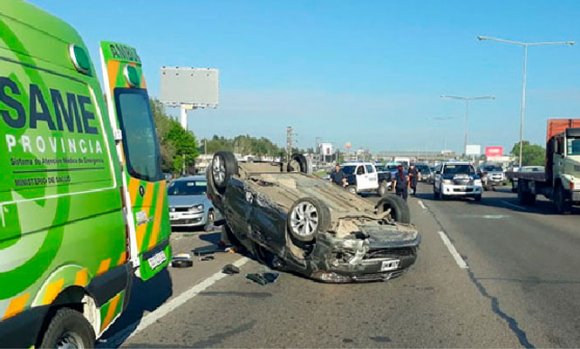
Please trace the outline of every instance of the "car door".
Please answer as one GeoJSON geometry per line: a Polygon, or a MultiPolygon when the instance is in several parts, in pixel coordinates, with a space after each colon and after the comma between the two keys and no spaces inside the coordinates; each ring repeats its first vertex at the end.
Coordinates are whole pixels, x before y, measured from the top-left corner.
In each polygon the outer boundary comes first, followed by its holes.
{"type": "Polygon", "coordinates": [[[144,280],[148,280],[161,271],[171,260],[171,249],[169,245],[170,227],[166,182],[161,169],[160,149],[140,59],[135,49],[124,44],[109,42],[101,42],[101,55],[106,97],[110,122],[115,134],[116,148],[121,162],[124,193],[124,200],[128,205],[126,216],[128,230],[131,261],[136,268],[136,275],[144,280]]]}
{"type": "Polygon", "coordinates": [[[355,171],[357,183],[357,188],[359,191],[368,189],[369,185],[368,181],[368,177],[366,173],[365,166],[363,165],[358,165],[355,171]]]}
{"type": "Polygon", "coordinates": [[[378,178],[378,174],[373,165],[369,164],[365,165],[365,166],[367,174],[368,184],[369,185],[368,189],[377,189],[379,185],[378,178]]]}
{"type": "Polygon", "coordinates": [[[435,170],[434,185],[434,186],[438,192],[439,191],[441,190],[442,172],[443,170],[443,165],[439,165],[441,166],[437,166],[435,170]]]}

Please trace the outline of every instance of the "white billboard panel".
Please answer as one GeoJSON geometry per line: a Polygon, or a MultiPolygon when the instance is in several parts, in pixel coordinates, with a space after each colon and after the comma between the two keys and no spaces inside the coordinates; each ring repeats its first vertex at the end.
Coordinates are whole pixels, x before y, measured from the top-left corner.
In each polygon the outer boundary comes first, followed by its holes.
{"type": "Polygon", "coordinates": [[[477,156],[481,155],[481,145],[466,145],[465,154],[469,156],[472,155],[477,156]]]}
{"type": "Polygon", "coordinates": [[[323,156],[332,155],[334,154],[334,150],[332,144],[330,143],[321,143],[320,145],[320,149],[321,153],[323,156]]]}
{"type": "Polygon", "coordinates": [[[177,105],[186,104],[198,108],[213,107],[217,107],[219,100],[219,70],[212,68],[171,67],[161,67],[160,92],[160,102],[170,105],[177,105]]]}

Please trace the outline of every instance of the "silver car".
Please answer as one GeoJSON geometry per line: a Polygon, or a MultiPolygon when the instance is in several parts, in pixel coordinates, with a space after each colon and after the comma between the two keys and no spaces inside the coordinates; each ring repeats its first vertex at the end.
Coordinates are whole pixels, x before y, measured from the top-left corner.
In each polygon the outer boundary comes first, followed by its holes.
{"type": "Polygon", "coordinates": [[[216,215],[212,202],[207,197],[207,181],[205,176],[189,176],[176,179],[169,184],[168,189],[170,220],[172,227],[194,227],[203,226],[206,231],[212,230],[216,215]]]}

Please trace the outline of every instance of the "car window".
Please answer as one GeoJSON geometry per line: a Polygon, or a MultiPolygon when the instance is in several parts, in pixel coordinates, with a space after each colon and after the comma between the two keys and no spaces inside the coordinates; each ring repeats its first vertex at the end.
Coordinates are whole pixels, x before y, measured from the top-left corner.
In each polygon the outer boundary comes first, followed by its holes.
{"type": "Polygon", "coordinates": [[[357,175],[361,175],[365,173],[365,171],[364,166],[360,165],[362,166],[358,166],[356,172],[357,175]]]}
{"type": "Polygon", "coordinates": [[[343,173],[347,175],[353,175],[356,167],[351,165],[352,166],[346,166],[342,167],[342,169],[343,173]]]}
{"type": "Polygon", "coordinates": [[[168,188],[168,195],[172,196],[175,195],[179,196],[180,195],[205,195],[207,191],[207,182],[204,180],[181,180],[179,181],[175,181],[170,184],[168,188]]]}
{"type": "Polygon", "coordinates": [[[580,138],[576,139],[572,138],[568,138],[570,139],[567,139],[567,155],[580,155],[580,138]]]}
{"type": "Polygon", "coordinates": [[[370,174],[370,173],[374,173],[374,170],[372,165],[368,165],[364,166],[366,167],[366,172],[370,174]]]}

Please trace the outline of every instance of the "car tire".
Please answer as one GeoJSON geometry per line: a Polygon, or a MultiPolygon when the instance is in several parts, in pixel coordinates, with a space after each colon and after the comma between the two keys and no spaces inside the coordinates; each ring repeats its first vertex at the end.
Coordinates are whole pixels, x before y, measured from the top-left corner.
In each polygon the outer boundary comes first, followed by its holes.
{"type": "Polygon", "coordinates": [[[378,187],[377,192],[380,197],[384,197],[387,193],[388,191],[387,186],[387,182],[385,181],[381,181],[379,184],[379,189],[378,187]]]}
{"type": "Polygon", "coordinates": [[[406,201],[400,197],[396,195],[387,195],[378,202],[376,206],[378,212],[384,212],[390,209],[391,211],[391,216],[394,221],[401,223],[411,223],[411,219],[410,210],[408,205],[406,201]]]}
{"type": "Polygon", "coordinates": [[[288,212],[287,227],[292,237],[297,240],[303,242],[310,242],[314,240],[317,233],[327,231],[330,225],[330,211],[327,205],[318,199],[309,197],[299,199],[293,204],[288,212]]]}
{"type": "Polygon", "coordinates": [[[78,348],[94,348],[96,339],[94,330],[92,326],[80,312],[69,308],[62,308],[57,310],[55,314],[50,321],[48,325],[41,341],[39,347],[44,348],[53,348],[62,347],[66,344],[72,345],[78,348]]]}
{"type": "Polygon", "coordinates": [[[208,232],[213,230],[214,228],[215,214],[213,210],[209,210],[207,215],[206,222],[204,226],[204,231],[208,232]]]}
{"type": "Polygon", "coordinates": [[[308,173],[308,163],[307,159],[304,155],[300,154],[293,154],[290,158],[290,160],[287,165],[287,172],[295,172],[308,173]]]}
{"type": "Polygon", "coordinates": [[[346,190],[350,193],[355,195],[357,194],[357,190],[355,185],[350,185],[346,187],[346,190]]]}
{"type": "Polygon", "coordinates": [[[212,181],[218,193],[223,194],[226,188],[228,180],[234,175],[238,173],[238,166],[237,161],[232,152],[221,151],[216,153],[213,157],[210,172],[211,170],[212,181]]]}
{"type": "Polygon", "coordinates": [[[571,211],[571,204],[566,198],[566,193],[562,185],[558,184],[554,192],[554,196],[553,200],[556,208],[556,211],[560,214],[564,214],[571,211]]]}

